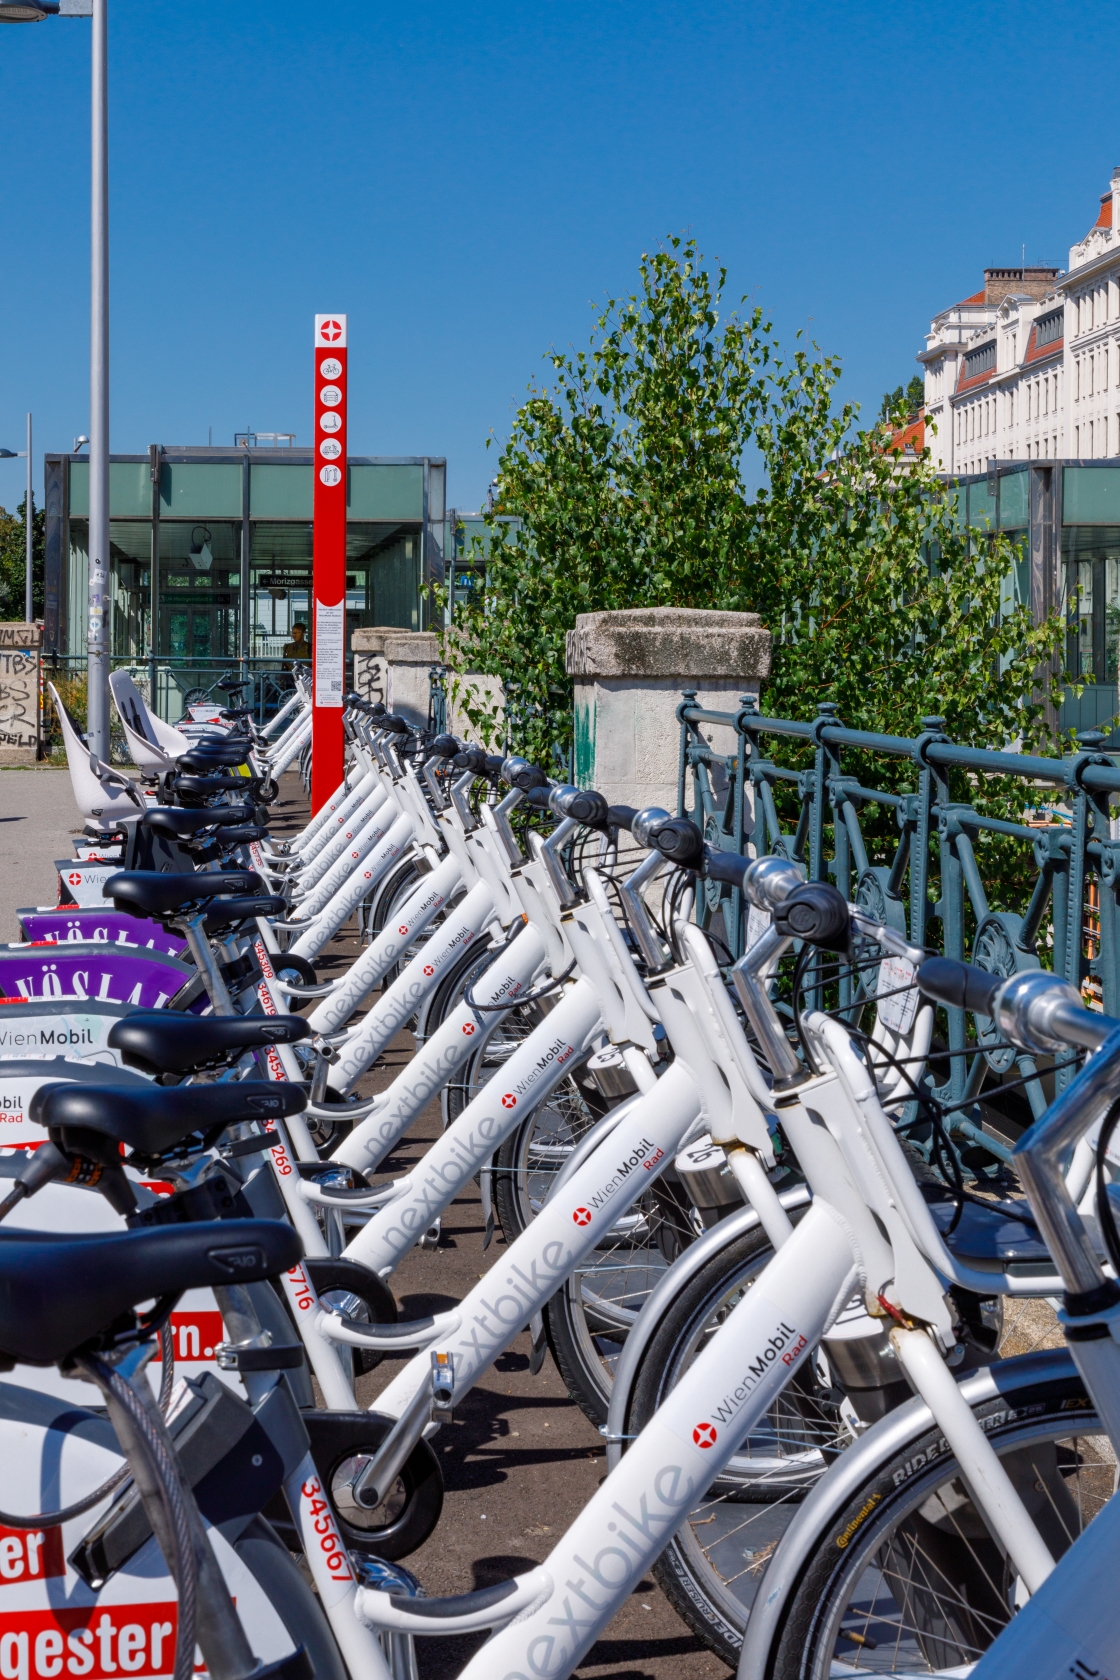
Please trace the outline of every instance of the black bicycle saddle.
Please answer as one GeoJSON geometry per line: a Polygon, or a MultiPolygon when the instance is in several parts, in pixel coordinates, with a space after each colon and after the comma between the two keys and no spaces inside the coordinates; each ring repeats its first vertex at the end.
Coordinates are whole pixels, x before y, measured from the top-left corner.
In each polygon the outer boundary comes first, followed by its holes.
{"type": "Polygon", "coordinates": [[[255,785],[255,780],[221,772],[207,775],[184,774],[171,777],[171,789],[178,796],[184,798],[209,798],[228,792],[244,794],[255,785]]]}
{"type": "Polygon", "coordinates": [[[203,773],[215,768],[224,767],[234,768],[248,762],[251,744],[243,739],[198,742],[176,760],[177,767],[188,772],[203,773]]]}
{"type": "Polygon", "coordinates": [[[253,805],[228,805],[198,809],[191,809],[180,807],[157,807],[150,810],[140,820],[141,824],[168,838],[177,839],[188,838],[209,827],[229,827],[253,823],[257,811],[253,805]]]}
{"type": "Polygon", "coordinates": [[[168,1087],[132,1084],[90,1086],[73,1082],[49,1082],[37,1088],[27,1109],[28,1118],[54,1132],[75,1129],[97,1132],[144,1155],[163,1155],[192,1134],[247,1121],[284,1117],[303,1111],[308,1103],[303,1087],[288,1082],[257,1080],[231,1083],[168,1087]]]}
{"type": "MultiPolygon", "coordinates": [[[[266,895],[257,897],[237,897],[217,900],[205,917],[204,927],[208,936],[235,922],[282,914],[287,908],[287,902],[281,895],[266,895]]],[[[253,829],[244,831],[255,836],[260,831],[253,829]]],[[[227,830],[225,834],[238,834],[241,830],[227,830]]]]}
{"type": "Polygon", "coordinates": [[[255,871],[225,870],[196,873],[158,873],[147,871],[120,871],[105,882],[102,895],[112,899],[116,908],[134,915],[158,918],[191,905],[202,904],[222,896],[264,893],[264,882],[255,871]]]}
{"type": "Polygon", "coordinates": [[[139,1302],[181,1293],[188,1288],[256,1282],[282,1274],[297,1263],[303,1250],[294,1228],[282,1221],[247,1219],[235,1224],[216,1222],[158,1227],[133,1232],[55,1237],[44,1233],[0,1231],[0,1352],[10,1359],[37,1365],[55,1363],[109,1329],[139,1302]]]}
{"type": "Polygon", "coordinates": [[[106,1045],[121,1052],[125,1064],[153,1074],[167,1073],[181,1074],[238,1060],[243,1051],[298,1042],[312,1036],[309,1022],[301,1016],[193,1016],[163,1009],[148,1011],[138,1010],[114,1023],[107,1036],[106,1045]]]}

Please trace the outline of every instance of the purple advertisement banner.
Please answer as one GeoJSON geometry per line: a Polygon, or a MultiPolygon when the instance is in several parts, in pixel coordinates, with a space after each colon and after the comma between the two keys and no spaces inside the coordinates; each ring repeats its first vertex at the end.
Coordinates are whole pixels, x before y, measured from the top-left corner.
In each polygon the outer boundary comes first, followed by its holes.
{"type": "Polygon", "coordinates": [[[130,951],[117,944],[90,942],[74,948],[24,945],[0,948],[0,1002],[23,1003],[41,1000],[69,999],[152,1008],[162,1008],[194,974],[194,969],[172,957],[152,951],[130,951]]]}
{"type": "Polygon", "coordinates": [[[117,911],[110,906],[103,909],[82,909],[75,906],[67,909],[43,911],[28,908],[17,912],[27,942],[109,942],[132,948],[153,950],[177,957],[186,951],[186,941],[156,922],[117,911]]]}

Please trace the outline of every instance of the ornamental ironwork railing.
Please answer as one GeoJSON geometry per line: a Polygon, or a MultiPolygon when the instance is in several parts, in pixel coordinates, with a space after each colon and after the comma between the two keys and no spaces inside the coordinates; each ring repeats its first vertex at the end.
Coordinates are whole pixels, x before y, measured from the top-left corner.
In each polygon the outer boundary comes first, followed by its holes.
{"type": "MultiPolygon", "coordinates": [[[[940,718],[922,718],[921,733],[909,739],[846,728],[829,703],[809,722],[763,716],[753,696],[743,696],[737,712],[717,712],[697,705],[696,690],[685,690],[680,707],[679,813],[696,820],[711,845],[734,852],[774,853],[798,861],[812,880],[830,880],[849,898],[920,946],[1005,974],[1044,966],[1072,982],[1092,1006],[1120,1015],[1120,837],[1114,837],[1108,805],[1120,789],[1120,766],[1100,749],[1105,737],[1093,730],[1077,736],[1078,751],[1060,759],[962,746],[947,738],[940,718]],[[714,727],[734,731],[734,751],[718,752],[704,736],[714,727]]],[[[1046,1105],[1045,1087],[1064,1086],[1071,1071],[1058,1064],[1040,1081],[1035,1061],[1004,1046],[989,1021],[968,1021],[963,1010],[947,1010],[947,1073],[927,1080],[957,1131],[1007,1156],[976,1123],[975,1103],[991,1080],[1020,1085],[1035,1115],[1046,1105]]],[[[721,937],[737,958],[752,935],[738,893],[708,882],[698,896],[698,918],[707,926],[719,917],[721,937]]],[[[837,982],[842,1008],[873,1000],[877,974],[874,965],[837,982]]]]}

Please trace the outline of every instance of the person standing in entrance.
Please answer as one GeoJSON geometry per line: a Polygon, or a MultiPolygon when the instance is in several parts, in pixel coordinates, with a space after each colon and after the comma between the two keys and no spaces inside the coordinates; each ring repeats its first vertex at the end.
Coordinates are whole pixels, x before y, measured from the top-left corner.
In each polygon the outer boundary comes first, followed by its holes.
{"type": "Polygon", "coordinates": [[[297,622],[292,627],[292,641],[284,645],[282,657],[287,660],[298,661],[307,661],[311,659],[311,646],[306,637],[306,626],[301,622],[297,622]]]}

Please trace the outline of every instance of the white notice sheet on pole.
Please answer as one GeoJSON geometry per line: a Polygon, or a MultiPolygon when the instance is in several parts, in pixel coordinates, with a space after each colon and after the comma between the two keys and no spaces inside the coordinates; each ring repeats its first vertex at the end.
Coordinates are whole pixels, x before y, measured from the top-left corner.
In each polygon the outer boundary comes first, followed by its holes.
{"type": "Polygon", "coordinates": [[[343,703],[344,657],[344,629],[345,605],[326,606],[316,600],[315,609],[315,686],[314,705],[321,707],[341,707],[343,703]]]}
{"type": "Polygon", "coordinates": [[[919,990],[914,983],[917,971],[909,961],[899,956],[888,956],[880,962],[877,989],[877,1013],[880,1024],[890,1031],[900,1035],[908,1033],[913,1025],[920,1000],[919,990]]]}

